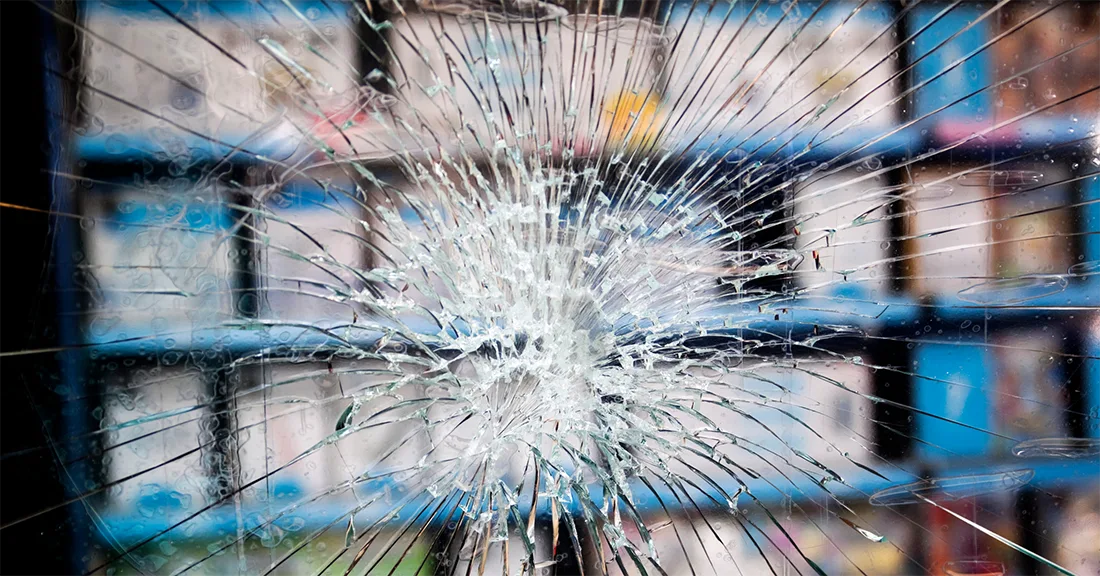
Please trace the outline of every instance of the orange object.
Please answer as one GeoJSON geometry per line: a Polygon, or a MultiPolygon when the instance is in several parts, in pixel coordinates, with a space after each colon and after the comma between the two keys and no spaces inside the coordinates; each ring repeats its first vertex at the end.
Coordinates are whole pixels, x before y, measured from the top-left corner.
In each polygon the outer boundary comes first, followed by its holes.
{"type": "Polygon", "coordinates": [[[628,150],[633,150],[645,146],[651,146],[663,123],[660,112],[661,96],[655,92],[645,91],[634,92],[624,91],[608,99],[604,111],[605,116],[604,120],[605,124],[610,124],[610,131],[608,135],[608,148],[614,150],[621,148],[628,150]]]}

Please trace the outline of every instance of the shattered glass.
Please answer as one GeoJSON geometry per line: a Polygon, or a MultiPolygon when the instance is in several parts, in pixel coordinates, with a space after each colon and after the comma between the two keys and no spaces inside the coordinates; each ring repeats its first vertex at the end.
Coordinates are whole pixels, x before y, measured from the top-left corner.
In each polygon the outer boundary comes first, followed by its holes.
{"type": "Polygon", "coordinates": [[[37,447],[3,451],[4,471],[51,462],[65,495],[2,521],[3,536],[46,521],[70,544],[72,572],[92,574],[1096,574],[1100,560],[1100,5],[1086,2],[783,1],[293,0],[216,1],[101,0],[38,4],[57,43],[47,58],[52,101],[52,269],[41,288],[69,311],[45,322],[69,340],[0,353],[41,362],[30,389],[50,439],[37,447]]]}

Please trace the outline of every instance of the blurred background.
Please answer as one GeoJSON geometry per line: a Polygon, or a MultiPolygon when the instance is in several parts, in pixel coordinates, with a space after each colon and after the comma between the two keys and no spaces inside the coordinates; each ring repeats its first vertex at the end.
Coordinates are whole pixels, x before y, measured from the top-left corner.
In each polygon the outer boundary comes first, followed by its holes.
{"type": "MultiPolygon", "coordinates": [[[[866,499],[903,471],[924,478],[1032,469],[1027,485],[945,504],[947,508],[1079,574],[1100,574],[1100,463],[1096,452],[1022,461],[1012,448],[1028,438],[1100,439],[1100,138],[1100,4],[1088,2],[627,2],[615,10],[586,2],[541,6],[547,17],[483,36],[469,3],[449,2],[447,10],[420,9],[413,2],[4,2],[3,71],[3,502],[0,559],[4,573],[174,573],[188,565],[203,573],[260,573],[278,559],[283,573],[317,573],[348,537],[347,510],[374,519],[388,508],[361,495],[405,489],[394,476],[341,496],[312,497],[379,458],[404,432],[384,428],[360,451],[322,451],[272,472],[326,437],[345,405],[298,411],[294,400],[348,397],[379,365],[306,350],[323,329],[354,320],[347,303],[297,296],[325,276],[314,257],[343,264],[347,280],[398,255],[348,239],[380,227],[363,206],[326,188],[364,189],[377,177],[416,196],[420,185],[402,167],[413,154],[460,154],[488,172],[495,139],[517,141],[522,152],[571,162],[626,153],[668,167],[655,187],[726,177],[745,193],[729,209],[754,201],[797,222],[793,236],[753,229],[752,248],[789,248],[802,256],[794,272],[757,283],[796,300],[751,314],[754,330],[781,335],[777,357],[821,362],[820,371],[879,402],[851,395],[775,364],[760,371],[818,413],[801,426],[767,417],[787,445],[829,463],[866,449],[877,472],[834,492],[892,546],[852,530],[808,502],[822,496],[789,489],[759,495],[782,511],[785,531],[827,573],[891,574],[1047,574],[1053,569],[930,506],[874,507],[866,499]],[[532,116],[500,135],[482,115],[462,116],[485,103],[454,87],[491,79],[507,114],[532,116]],[[240,404],[241,395],[289,381],[260,406],[240,404]],[[816,341],[832,360],[801,348],[820,328],[831,338],[816,341]],[[541,69],[531,66],[526,34],[537,32],[541,69]],[[455,124],[480,148],[442,137],[455,124]],[[575,107],[564,86],[602,103],[575,107]],[[262,208],[263,223],[241,227],[241,219],[262,208]],[[525,140],[524,125],[549,138],[525,140]],[[353,159],[370,171],[343,169],[353,159]]],[[[678,520],[680,530],[714,531],[724,546],[684,545],[666,557],[668,574],[780,572],[729,519],[707,525],[698,518],[678,520]]],[[[425,540],[376,564],[371,573],[446,573],[449,559],[425,540]]],[[[773,428],[736,426],[743,437],[768,445],[773,428]]],[[[581,568],[561,562],[544,570],[565,575],[581,568]]],[[[664,503],[640,510],[656,518],[664,503]]],[[[716,300],[730,288],[716,279],[716,300]]],[[[758,532],[780,542],[778,529],[758,532]]]]}

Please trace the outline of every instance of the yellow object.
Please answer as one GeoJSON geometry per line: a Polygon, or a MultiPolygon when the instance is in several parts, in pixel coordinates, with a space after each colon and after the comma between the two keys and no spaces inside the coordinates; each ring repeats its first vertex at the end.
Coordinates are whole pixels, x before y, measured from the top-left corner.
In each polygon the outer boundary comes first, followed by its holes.
{"type": "Polygon", "coordinates": [[[647,91],[632,92],[628,90],[620,93],[608,99],[604,111],[605,116],[604,121],[610,128],[607,145],[609,150],[633,151],[643,146],[651,146],[663,124],[660,106],[661,97],[658,93],[647,91]]]}

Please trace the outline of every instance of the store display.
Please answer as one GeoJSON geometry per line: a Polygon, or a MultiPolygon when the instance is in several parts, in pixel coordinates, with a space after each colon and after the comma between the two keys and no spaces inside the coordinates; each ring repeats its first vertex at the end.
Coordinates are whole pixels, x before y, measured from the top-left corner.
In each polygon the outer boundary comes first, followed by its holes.
{"type": "Polygon", "coordinates": [[[76,37],[77,63],[55,81],[79,83],[71,110],[51,116],[50,209],[4,204],[6,209],[48,215],[50,259],[42,271],[42,342],[0,355],[41,360],[32,397],[49,442],[3,455],[13,462],[35,452],[63,463],[59,498],[44,497],[39,516],[75,534],[73,572],[307,572],[424,573],[447,570],[547,574],[658,567],[663,572],[998,575],[1039,572],[1044,565],[1096,573],[1095,450],[1100,433],[1100,299],[1100,149],[1095,144],[1100,14],[1086,3],[668,2],[588,5],[511,0],[157,2],[44,8],[76,37]]]}
{"type": "Polygon", "coordinates": [[[86,249],[78,260],[77,284],[88,291],[90,315],[84,318],[83,328],[87,341],[103,342],[160,335],[184,343],[202,334],[192,334],[192,327],[216,325],[232,317],[232,296],[237,280],[232,270],[233,261],[242,258],[237,243],[228,238],[234,222],[228,205],[220,202],[217,187],[196,187],[191,180],[166,178],[161,189],[135,189],[123,183],[96,185],[84,198],[87,223],[81,230],[86,249]]]}
{"type": "MultiPolygon", "coordinates": [[[[1060,437],[1067,435],[1065,412],[1068,396],[1066,371],[1075,368],[1060,351],[1062,332],[1018,331],[998,336],[993,352],[994,372],[997,376],[991,391],[995,394],[991,407],[998,416],[989,420],[997,424],[997,431],[1006,437],[1021,439],[1060,437]]],[[[1006,446],[999,451],[1004,454],[1006,446]]]]}
{"type": "Polygon", "coordinates": [[[351,239],[364,230],[364,196],[341,170],[331,168],[310,170],[261,199],[260,206],[270,217],[263,219],[262,228],[255,232],[259,257],[260,274],[264,279],[260,316],[274,320],[301,321],[308,319],[323,319],[331,324],[353,321],[352,309],[342,300],[364,288],[362,273],[370,253],[369,247],[351,239]],[[313,260],[343,262],[347,267],[335,277],[318,269],[313,260]]]}
{"type": "MultiPolygon", "coordinates": [[[[391,70],[400,102],[416,120],[463,143],[463,150],[480,162],[498,153],[506,143],[527,151],[564,158],[583,157],[630,143],[635,147],[651,140],[658,121],[657,107],[663,106],[657,82],[661,72],[660,53],[671,38],[649,20],[568,14],[508,22],[482,21],[428,10],[408,13],[394,20],[393,57],[402,65],[391,70]],[[525,103],[545,101],[553,106],[531,110],[525,103]],[[484,94],[493,94],[496,98],[485,102],[484,94]]],[[[454,154],[456,141],[442,143],[454,154]]]]}
{"type": "Polygon", "coordinates": [[[1053,6],[1032,5],[1025,3],[1014,3],[998,14],[997,26],[1002,31],[1020,28],[996,44],[992,51],[994,74],[998,80],[1005,80],[995,91],[995,108],[997,121],[1005,121],[1039,107],[1051,106],[1050,115],[1075,116],[1088,116],[1100,108],[1100,94],[1088,91],[1100,82],[1100,68],[1094,65],[1100,58],[1100,44],[1095,40],[1100,32],[1100,13],[1086,3],[1071,2],[1053,6]]]}
{"type": "Polygon", "coordinates": [[[872,4],[852,15],[846,7],[795,3],[774,3],[757,6],[739,3],[700,4],[680,1],[671,11],[669,25],[681,38],[667,69],[667,91],[681,96],[669,99],[669,115],[677,120],[667,129],[668,139],[722,155],[743,154],[793,143],[786,153],[799,154],[803,146],[819,146],[828,141],[842,151],[866,142],[865,136],[883,134],[900,119],[895,99],[900,83],[894,72],[897,66],[896,53],[890,51],[895,39],[884,33],[894,14],[887,4],[872,4]]]}
{"type": "Polygon", "coordinates": [[[795,210],[796,250],[806,258],[798,272],[799,283],[812,295],[821,290],[834,290],[846,283],[872,293],[884,293],[890,288],[892,268],[888,260],[891,254],[890,207],[899,192],[887,186],[885,178],[874,174],[873,157],[865,167],[811,180],[797,191],[795,210]],[[871,177],[860,180],[861,172],[871,177]]]}
{"type": "Polygon", "coordinates": [[[343,11],[321,2],[297,3],[293,10],[279,3],[261,5],[241,2],[172,4],[162,10],[158,4],[132,2],[110,3],[90,3],[84,30],[85,75],[81,106],[85,123],[77,130],[85,155],[109,159],[137,151],[173,161],[195,162],[193,157],[210,154],[220,158],[237,148],[278,157],[292,154],[300,141],[329,123],[325,118],[348,106],[344,101],[356,93],[357,80],[343,73],[348,61],[356,58],[356,39],[343,11]],[[200,35],[187,32],[180,22],[194,28],[200,35]]]}
{"type": "Polygon", "coordinates": [[[990,243],[993,227],[989,222],[992,212],[991,196],[996,192],[988,178],[988,172],[976,167],[922,164],[913,171],[910,189],[906,197],[909,232],[903,271],[914,294],[934,294],[951,299],[961,290],[997,277],[990,243]]]}

